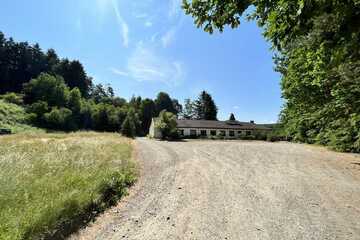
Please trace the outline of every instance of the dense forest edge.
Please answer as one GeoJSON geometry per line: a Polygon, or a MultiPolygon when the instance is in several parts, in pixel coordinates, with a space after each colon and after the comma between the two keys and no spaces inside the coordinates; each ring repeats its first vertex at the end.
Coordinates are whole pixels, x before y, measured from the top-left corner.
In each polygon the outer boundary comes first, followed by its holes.
{"type": "MultiPolygon", "coordinates": [[[[160,92],[154,100],[149,98],[133,97],[129,100],[115,96],[114,91],[110,85],[94,85],[93,80],[86,72],[83,66],[78,60],[60,59],[54,49],[50,49],[44,52],[37,43],[32,45],[26,42],[16,42],[11,38],[7,39],[4,34],[0,32],[0,92],[2,101],[13,104],[20,106],[24,109],[25,115],[21,117],[21,124],[26,123],[44,129],[60,131],[94,130],[104,132],[120,132],[129,137],[146,135],[153,117],[158,116],[161,111],[165,111],[178,115],[183,108],[177,99],[172,99],[167,93],[160,92]]],[[[5,125],[5,119],[1,119],[3,128],[11,127],[10,123],[5,125]]]]}

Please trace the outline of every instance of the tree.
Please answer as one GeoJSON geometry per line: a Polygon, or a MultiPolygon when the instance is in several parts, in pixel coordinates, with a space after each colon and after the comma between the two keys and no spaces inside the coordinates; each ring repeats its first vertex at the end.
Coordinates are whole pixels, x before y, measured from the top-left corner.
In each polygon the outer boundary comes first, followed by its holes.
{"type": "Polygon", "coordinates": [[[192,99],[185,99],[184,103],[184,107],[181,113],[181,117],[184,119],[195,119],[195,114],[194,103],[190,100],[192,99]]]}
{"type": "Polygon", "coordinates": [[[195,118],[199,120],[217,120],[217,107],[210,94],[209,95],[206,91],[202,91],[197,99],[194,104],[195,118]]]}
{"type": "Polygon", "coordinates": [[[162,137],[162,139],[167,139],[171,140],[172,139],[176,139],[178,136],[177,128],[176,115],[172,114],[174,113],[167,112],[164,110],[160,112],[159,117],[156,123],[156,125],[155,127],[159,129],[161,133],[162,137]]]}
{"type": "Polygon", "coordinates": [[[77,60],[73,61],[69,61],[68,59],[62,59],[54,68],[55,74],[57,74],[63,77],[66,83],[71,89],[77,87],[80,91],[84,97],[88,97],[90,92],[91,80],[87,75],[82,64],[78,61],[77,60]]]}
{"type": "Polygon", "coordinates": [[[302,0],[284,1],[257,0],[253,1],[243,0],[230,0],[224,1],[211,0],[207,1],[185,1],[183,6],[186,12],[194,17],[198,27],[204,27],[205,31],[212,33],[216,29],[223,30],[225,26],[238,27],[240,22],[240,18],[252,4],[254,10],[248,19],[255,19],[264,30],[264,36],[271,42],[276,53],[275,58],[276,68],[282,75],[281,86],[285,104],[280,118],[287,134],[296,140],[312,143],[316,142],[329,145],[336,149],[358,152],[360,139],[359,128],[360,104],[360,86],[359,82],[360,62],[360,29],[358,25],[360,6],[357,0],[330,1],[306,1],[302,0]]]}
{"type": "Polygon", "coordinates": [[[24,85],[24,93],[25,93],[24,97],[25,103],[33,103],[39,101],[43,101],[47,102],[49,106],[56,106],[61,107],[65,106],[68,102],[69,96],[69,89],[64,82],[63,77],[48,75],[50,74],[41,73],[38,78],[32,80],[28,83],[24,85]]]}
{"type": "Polygon", "coordinates": [[[229,121],[236,121],[236,119],[233,113],[232,112],[229,118],[229,121]]]}
{"type": "Polygon", "coordinates": [[[143,99],[141,103],[140,109],[141,123],[141,127],[144,134],[145,136],[149,131],[149,130],[153,116],[154,118],[156,114],[156,107],[154,101],[150,99],[143,99]]]}
{"type": "Polygon", "coordinates": [[[130,109],[122,125],[121,132],[124,136],[130,137],[132,138],[136,136],[137,129],[136,128],[138,120],[135,113],[134,109],[130,109]]]}
{"type": "Polygon", "coordinates": [[[183,107],[179,102],[177,99],[172,99],[172,104],[175,111],[174,114],[177,115],[182,112],[183,108],[183,107]]]}
{"type": "Polygon", "coordinates": [[[31,114],[32,117],[31,118],[32,123],[39,126],[44,126],[44,115],[49,111],[49,107],[47,103],[48,102],[41,101],[39,101],[27,106],[27,112],[31,114]]]}
{"type": "Polygon", "coordinates": [[[70,88],[78,87],[80,90],[83,96],[87,97],[92,83],[91,78],[87,76],[83,67],[79,61],[60,60],[54,49],[50,49],[45,53],[38,44],[32,45],[26,42],[15,42],[12,38],[6,39],[3,33],[0,32],[0,94],[11,92],[21,93],[24,84],[27,83],[32,79],[37,78],[42,73],[48,73],[55,76],[57,74],[63,77],[70,88]]]}
{"type": "Polygon", "coordinates": [[[158,114],[162,111],[165,110],[168,112],[170,112],[176,114],[177,112],[175,108],[174,107],[173,102],[169,95],[168,94],[164,92],[160,92],[155,100],[156,109],[158,114]]]}
{"type": "Polygon", "coordinates": [[[113,89],[110,86],[106,87],[105,88],[102,84],[98,84],[94,86],[93,86],[90,92],[90,98],[92,98],[95,102],[96,103],[106,103],[110,104],[112,102],[114,95],[113,89]]]}
{"type": "Polygon", "coordinates": [[[68,106],[70,110],[72,110],[73,113],[79,114],[81,109],[81,102],[82,98],[80,90],[78,88],[74,88],[70,91],[69,95],[68,106]]]}
{"type": "Polygon", "coordinates": [[[77,128],[76,123],[72,121],[72,111],[66,108],[61,108],[53,107],[51,111],[52,112],[46,113],[45,112],[44,117],[46,124],[46,126],[51,129],[62,130],[68,131],[69,130],[77,130],[77,128]]]}

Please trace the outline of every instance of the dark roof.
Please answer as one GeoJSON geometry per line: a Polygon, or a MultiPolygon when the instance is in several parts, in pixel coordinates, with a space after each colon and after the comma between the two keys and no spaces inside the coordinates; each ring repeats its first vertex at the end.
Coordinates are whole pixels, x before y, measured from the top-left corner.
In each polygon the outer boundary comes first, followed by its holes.
{"type": "Polygon", "coordinates": [[[181,128],[192,128],[213,129],[225,129],[246,130],[271,130],[270,128],[260,125],[253,123],[248,122],[230,121],[220,121],[200,120],[177,120],[178,127],[181,128]]]}

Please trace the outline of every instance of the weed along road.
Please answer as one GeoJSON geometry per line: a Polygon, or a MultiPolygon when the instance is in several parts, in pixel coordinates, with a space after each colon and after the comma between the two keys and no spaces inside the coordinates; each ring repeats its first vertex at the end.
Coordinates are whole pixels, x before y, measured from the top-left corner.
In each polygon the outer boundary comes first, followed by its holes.
{"type": "Polygon", "coordinates": [[[323,148],[298,144],[236,141],[209,141],[165,142],[143,139],[137,139],[138,157],[142,176],[130,195],[117,206],[111,209],[101,216],[90,226],[70,238],[75,239],[132,239],[147,240],[170,239],[202,239],[215,240],[224,239],[246,240],[259,239],[325,239],[329,240],[336,239],[360,240],[360,156],[356,155],[331,152],[323,148]]]}

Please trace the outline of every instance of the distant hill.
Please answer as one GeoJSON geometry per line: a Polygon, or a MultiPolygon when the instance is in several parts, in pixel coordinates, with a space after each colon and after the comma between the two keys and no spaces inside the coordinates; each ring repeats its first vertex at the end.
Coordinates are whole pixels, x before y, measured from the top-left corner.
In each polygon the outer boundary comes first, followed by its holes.
{"type": "Polygon", "coordinates": [[[31,126],[27,123],[27,115],[23,107],[22,107],[18,105],[6,102],[4,100],[0,100],[0,128],[9,129],[13,132],[11,133],[17,133],[27,131],[42,131],[41,129],[31,126]]]}

